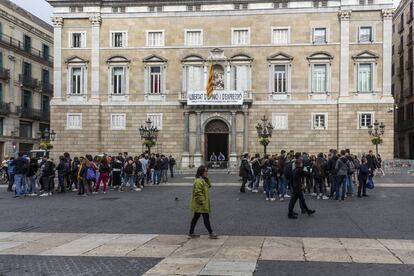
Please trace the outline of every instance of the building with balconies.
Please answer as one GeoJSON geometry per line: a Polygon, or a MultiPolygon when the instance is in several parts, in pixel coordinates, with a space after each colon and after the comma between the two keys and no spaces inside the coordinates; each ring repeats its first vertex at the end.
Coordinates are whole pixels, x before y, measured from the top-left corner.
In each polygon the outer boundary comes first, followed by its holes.
{"type": "Polygon", "coordinates": [[[53,80],[51,76],[53,69],[53,58],[50,53],[53,48],[53,27],[8,0],[0,0],[0,157],[1,161],[5,156],[13,156],[17,151],[27,152],[38,147],[39,143],[38,132],[50,127],[50,101],[53,95],[53,80]]]}
{"type": "Polygon", "coordinates": [[[393,114],[388,111],[393,108],[394,100],[391,94],[391,61],[393,0],[335,0],[313,1],[291,0],[282,1],[256,0],[206,0],[202,1],[184,0],[155,1],[109,0],[80,1],[48,0],[54,8],[55,51],[54,56],[55,92],[51,107],[52,117],[51,126],[58,134],[54,142],[55,154],[68,151],[76,155],[127,152],[137,155],[143,149],[138,129],[149,118],[160,131],[158,138],[159,151],[174,155],[183,167],[196,166],[209,160],[210,154],[222,152],[233,166],[243,152],[263,152],[256,131],[256,123],[266,114],[275,128],[268,149],[272,153],[278,153],[282,149],[308,152],[314,154],[332,149],[350,148],[354,154],[363,154],[374,148],[368,133],[368,126],[378,120],[386,124],[386,130],[380,150],[385,158],[393,158],[394,145],[393,114]],[[214,94],[210,98],[205,95],[211,67],[214,94]]]}

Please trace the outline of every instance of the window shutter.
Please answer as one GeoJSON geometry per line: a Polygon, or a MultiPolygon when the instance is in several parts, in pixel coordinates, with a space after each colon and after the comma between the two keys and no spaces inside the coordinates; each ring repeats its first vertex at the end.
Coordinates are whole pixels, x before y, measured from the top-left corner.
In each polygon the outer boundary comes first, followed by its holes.
{"type": "Polygon", "coordinates": [[[127,32],[123,32],[123,47],[128,47],[128,34],[127,32]]]}
{"type": "Polygon", "coordinates": [[[123,67],[121,82],[122,80],[122,94],[126,94],[126,78],[127,80],[126,76],[127,72],[126,67],[123,67]]]}
{"type": "Polygon", "coordinates": [[[81,33],[81,41],[82,39],[81,44],[82,48],[85,48],[86,46],[86,33],[81,33]]]}

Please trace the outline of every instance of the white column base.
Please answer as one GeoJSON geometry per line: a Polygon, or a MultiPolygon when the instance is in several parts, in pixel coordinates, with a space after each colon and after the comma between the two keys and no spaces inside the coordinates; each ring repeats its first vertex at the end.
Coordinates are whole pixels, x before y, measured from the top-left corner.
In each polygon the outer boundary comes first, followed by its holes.
{"type": "Polygon", "coordinates": [[[190,164],[190,157],[189,153],[185,152],[187,153],[183,153],[182,156],[181,165],[181,169],[185,169],[189,168],[190,164]]]}
{"type": "Polygon", "coordinates": [[[197,168],[202,165],[203,165],[202,155],[201,153],[197,153],[195,154],[194,155],[194,164],[195,168],[197,168]]]}
{"type": "Polygon", "coordinates": [[[236,169],[237,167],[238,161],[237,154],[235,153],[231,153],[229,156],[229,169],[232,170],[236,169]]]}

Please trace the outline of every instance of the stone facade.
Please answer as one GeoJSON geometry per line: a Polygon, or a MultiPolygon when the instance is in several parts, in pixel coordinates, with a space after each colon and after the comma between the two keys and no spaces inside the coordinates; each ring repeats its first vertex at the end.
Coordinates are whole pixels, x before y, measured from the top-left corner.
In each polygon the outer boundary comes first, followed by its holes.
{"type": "Polygon", "coordinates": [[[49,127],[50,115],[49,103],[53,95],[53,27],[7,0],[0,0],[0,108],[0,160],[7,156],[13,156],[16,151],[27,152],[38,147],[39,143],[38,132],[49,127]]]}
{"type": "Polygon", "coordinates": [[[143,150],[138,130],[150,114],[162,114],[162,128],[158,140],[158,151],[176,156],[185,166],[202,164],[208,157],[208,139],[217,139],[204,133],[208,123],[218,119],[228,127],[228,137],[217,141],[227,144],[227,160],[234,161],[244,152],[263,152],[256,133],[256,124],[265,115],[275,124],[279,124],[276,118],[283,117],[282,125],[275,129],[268,148],[274,154],[284,148],[313,153],[326,152],[332,148],[349,148],[355,153],[363,153],[373,148],[366,128],[359,123],[361,113],[370,113],[369,120],[377,119],[387,126],[380,152],[386,158],[393,158],[393,117],[392,110],[394,101],[391,90],[391,58],[392,1],[374,1],[373,5],[336,1],[287,1],[279,6],[261,1],[247,1],[241,6],[231,1],[218,5],[210,1],[199,1],[201,5],[194,8],[194,1],[162,2],[155,6],[143,2],[139,7],[134,1],[120,1],[118,6],[102,0],[98,7],[95,1],[78,6],[68,6],[66,1],[49,1],[55,8],[55,94],[52,103],[52,127],[57,133],[54,147],[55,155],[67,150],[75,155],[106,153],[114,154],[125,151],[136,154],[143,150]],[[197,65],[201,71],[200,78],[202,90],[206,87],[210,63],[217,65],[223,70],[224,91],[236,90],[243,86],[243,103],[233,105],[190,105],[186,96],[189,92],[187,67],[197,65]],[[359,92],[359,64],[369,64],[369,91],[359,92]],[[112,67],[123,67],[122,93],[114,94],[112,67]],[[84,91],[74,95],[73,68],[82,68],[84,91]],[[149,93],[158,82],[150,78],[153,64],[161,69],[161,93],[149,93]],[[325,71],[322,77],[323,91],[315,91],[315,65],[322,65],[325,71]],[[202,42],[195,46],[185,44],[189,38],[186,30],[201,32],[202,42]],[[284,65],[283,91],[274,91],[282,83],[275,81],[275,65],[284,65]],[[150,32],[162,33],[163,41],[158,45],[148,45],[150,32]],[[368,26],[372,39],[368,42],[360,42],[360,26],[368,26]],[[81,33],[85,41],[83,47],[72,47],[73,33],[81,33]],[[275,29],[283,29],[289,37],[281,42],[274,40],[275,29]],[[113,47],[113,32],[123,33],[122,47],[113,47]],[[125,120],[125,125],[114,127],[111,117],[120,113],[125,120]],[[235,45],[236,30],[242,29],[248,37],[241,38],[243,45],[235,45]],[[316,28],[324,31],[324,43],[315,42],[316,28]],[[315,127],[315,114],[323,114],[324,122],[322,127],[315,127]],[[247,73],[237,80],[236,67],[243,65],[247,73]]]}
{"type": "Polygon", "coordinates": [[[395,119],[396,123],[395,128],[396,132],[395,139],[395,153],[398,158],[407,159],[414,159],[414,82],[413,61],[414,63],[413,48],[413,16],[414,14],[413,1],[402,0],[395,13],[393,21],[393,91],[396,102],[396,106],[395,119]]]}

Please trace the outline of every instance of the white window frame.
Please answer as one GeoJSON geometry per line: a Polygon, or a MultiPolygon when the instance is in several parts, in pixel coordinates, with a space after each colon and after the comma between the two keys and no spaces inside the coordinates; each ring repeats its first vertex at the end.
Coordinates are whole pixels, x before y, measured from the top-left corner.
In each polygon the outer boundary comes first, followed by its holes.
{"type": "Polygon", "coordinates": [[[355,75],[355,89],[356,93],[366,94],[375,93],[376,90],[377,92],[376,85],[376,81],[377,73],[376,75],[377,69],[376,62],[371,60],[361,60],[363,59],[359,60],[355,64],[354,77],[355,75]],[[371,91],[360,91],[359,88],[359,66],[362,64],[370,64],[371,66],[371,91]]]}
{"type": "Polygon", "coordinates": [[[108,67],[108,94],[114,96],[125,96],[129,94],[129,68],[127,65],[121,64],[113,64],[108,67]],[[122,92],[120,93],[114,93],[113,73],[115,68],[123,68],[123,77],[122,92]]]}
{"type": "Polygon", "coordinates": [[[273,125],[275,130],[288,130],[289,128],[289,126],[288,113],[272,113],[272,125],[273,125]],[[285,126],[283,127],[277,127],[276,121],[276,117],[284,117],[285,119],[285,126]]]}
{"type": "Polygon", "coordinates": [[[126,114],[124,113],[111,113],[110,116],[110,129],[113,130],[125,130],[126,128],[126,114]],[[118,116],[123,117],[122,125],[118,126],[116,126],[114,125],[115,121],[115,116],[118,116]]]}
{"type": "Polygon", "coordinates": [[[285,26],[287,27],[271,27],[271,44],[276,45],[285,45],[290,44],[291,38],[291,30],[290,26],[285,26]],[[285,43],[279,43],[275,41],[274,31],[275,32],[277,30],[287,30],[287,42],[285,43]]]}
{"type": "Polygon", "coordinates": [[[312,113],[311,122],[311,128],[314,130],[327,130],[328,128],[328,113],[319,112],[317,113],[312,113]],[[316,126],[315,123],[316,116],[320,116],[318,115],[323,115],[325,119],[325,125],[324,127],[316,126]]]}
{"type": "Polygon", "coordinates": [[[148,79],[147,81],[148,85],[147,90],[147,94],[152,95],[160,95],[164,94],[165,89],[164,84],[164,69],[163,65],[159,64],[152,64],[147,67],[148,73],[148,79]],[[160,74],[159,81],[159,92],[157,93],[152,93],[151,90],[152,92],[151,74],[151,69],[157,67],[161,68],[160,69],[160,71],[159,76],[160,74]]]}
{"type": "Polygon", "coordinates": [[[111,48],[127,48],[128,46],[128,32],[126,31],[115,31],[111,30],[109,34],[109,44],[111,48]],[[122,35],[122,47],[116,47],[115,44],[115,34],[118,34],[116,33],[121,33],[122,35]]]}
{"type": "Polygon", "coordinates": [[[82,117],[82,113],[67,113],[66,116],[66,130],[82,130],[82,122],[83,124],[82,117]],[[69,118],[72,116],[79,116],[79,122],[80,122],[79,126],[72,126],[69,124],[70,120],[69,118]]]}
{"type": "Polygon", "coordinates": [[[324,62],[312,61],[311,63],[310,61],[309,80],[309,89],[310,93],[315,94],[325,94],[330,92],[331,90],[331,64],[328,62],[324,62]],[[313,86],[313,78],[314,66],[316,65],[325,65],[326,67],[326,91],[314,91],[313,86]]]}
{"type": "Polygon", "coordinates": [[[362,115],[369,114],[371,115],[371,123],[373,124],[375,121],[375,112],[367,112],[361,111],[363,112],[357,112],[357,129],[368,129],[368,126],[362,126],[362,120],[361,122],[362,118],[362,115]]]}
{"type": "Polygon", "coordinates": [[[251,39],[251,34],[250,27],[246,27],[248,28],[232,28],[231,31],[231,37],[232,45],[239,46],[241,46],[250,45],[251,39]],[[245,43],[240,44],[235,42],[235,32],[238,31],[247,31],[247,42],[245,43]]]}
{"type": "Polygon", "coordinates": [[[184,70],[184,87],[184,91],[189,92],[193,90],[190,90],[190,84],[189,86],[190,77],[189,73],[190,67],[197,67],[201,68],[200,82],[201,89],[197,91],[203,91],[205,88],[205,82],[204,78],[205,72],[204,74],[205,66],[205,65],[201,63],[196,63],[192,64],[188,63],[189,64],[184,64],[183,68],[184,70]]]}
{"type": "Polygon", "coordinates": [[[88,74],[87,73],[87,69],[86,65],[82,64],[71,64],[68,68],[68,77],[67,82],[68,80],[67,87],[67,95],[72,96],[83,96],[87,94],[88,87],[87,84],[87,79],[88,74]],[[76,94],[72,93],[72,70],[75,68],[80,68],[81,70],[81,90],[79,94],[76,94]]]}
{"type": "Polygon", "coordinates": [[[203,46],[204,42],[204,40],[203,29],[185,29],[184,32],[184,40],[185,46],[193,46],[191,47],[203,46]],[[190,44],[188,40],[187,35],[190,32],[200,32],[200,44],[190,44]]]}
{"type": "Polygon", "coordinates": [[[329,31],[328,27],[324,26],[314,26],[316,27],[312,27],[311,34],[311,42],[314,44],[327,44],[329,41],[329,31]],[[325,29],[325,42],[316,42],[315,39],[315,30],[317,29],[325,29]]]}
{"type": "Polygon", "coordinates": [[[159,124],[160,125],[154,125],[154,121],[152,119],[153,126],[156,126],[158,130],[162,130],[163,128],[163,113],[147,113],[147,119],[150,119],[152,117],[160,117],[159,124]]]}
{"type": "Polygon", "coordinates": [[[373,25],[367,24],[362,24],[364,25],[359,25],[357,29],[357,34],[358,43],[365,44],[370,44],[374,42],[375,40],[375,29],[373,25]],[[361,29],[363,28],[367,28],[367,27],[371,28],[371,40],[369,41],[361,41],[361,36],[360,38],[361,33],[361,29]]]}
{"type": "Polygon", "coordinates": [[[235,62],[231,64],[230,73],[230,83],[231,81],[230,89],[239,91],[251,91],[251,86],[252,82],[251,80],[252,76],[251,63],[241,62],[235,62]],[[247,68],[246,71],[247,79],[245,85],[246,83],[246,89],[241,89],[239,90],[237,87],[237,80],[234,78],[237,77],[237,67],[241,67],[242,66],[247,68]]]}
{"type": "Polygon", "coordinates": [[[82,49],[87,47],[87,37],[86,39],[87,32],[85,31],[69,31],[68,34],[68,44],[69,42],[68,48],[75,49],[82,49]],[[81,34],[81,43],[80,47],[73,47],[73,34],[81,34]]]}
{"type": "Polygon", "coordinates": [[[272,63],[271,66],[271,93],[274,94],[289,94],[290,92],[291,85],[290,76],[291,76],[290,71],[291,71],[290,66],[291,68],[290,64],[284,63],[272,63]],[[286,81],[285,92],[278,92],[276,91],[275,80],[275,74],[276,72],[275,67],[278,66],[284,66],[285,68],[286,81]]]}
{"type": "Polygon", "coordinates": [[[165,30],[147,30],[146,33],[146,43],[147,47],[164,47],[165,45],[165,30]],[[150,45],[149,34],[151,33],[162,33],[162,40],[160,45],[150,45]]]}

